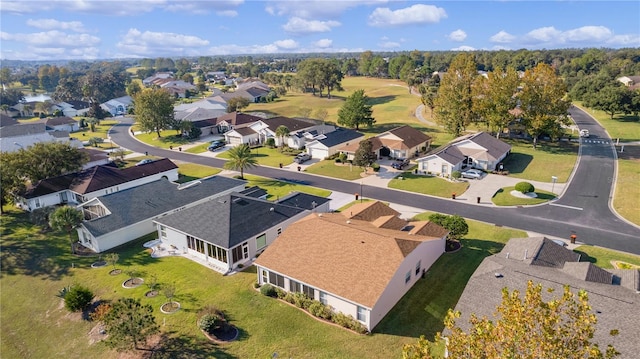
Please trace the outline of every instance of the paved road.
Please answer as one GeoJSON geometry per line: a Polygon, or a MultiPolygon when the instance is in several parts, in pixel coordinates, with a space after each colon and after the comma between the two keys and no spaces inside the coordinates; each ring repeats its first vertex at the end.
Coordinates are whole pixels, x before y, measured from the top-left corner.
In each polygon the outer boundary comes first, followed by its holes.
{"type": "MultiPolygon", "coordinates": [[[[573,180],[557,204],[523,208],[491,208],[470,204],[465,201],[443,199],[389,189],[363,185],[362,190],[363,196],[418,208],[450,214],[455,214],[501,226],[507,226],[567,239],[574,230],[580,241],[586,243],[633,253],[640,254],[640,229],[621,220],[612,214],[608,206],[615,159],[610,139],[608,144],[584,143],[581,159],[573,180]]],[[[223,167],[224,161],[220,159],[152,147],[138,141],[130,136],[128,132],[132,120],[124,119],[121,123],[113,128],[110,133],[111,139],[120,146],[141,153],[147,151],[151,155],[217,167],[223,167]]],[[[257,167],[244,172],[271,178],[285,178],[305,183],[309,185],[346,193],[359,193],[362,186],[357,183],[267,167],[257,167]]],[[[606,133],[595,121],[578,109],[572,109],[571,113],[581,128],[588,128],[593,135],[593,140],[606,137],[606,133]]]]}

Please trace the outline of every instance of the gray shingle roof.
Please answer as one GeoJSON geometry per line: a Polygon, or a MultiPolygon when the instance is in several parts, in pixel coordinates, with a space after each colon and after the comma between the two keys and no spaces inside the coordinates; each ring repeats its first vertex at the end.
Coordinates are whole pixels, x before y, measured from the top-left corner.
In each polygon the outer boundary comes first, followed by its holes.
{"type": "Polygon", "coordinates": [[[241,191],[240,190],[240,194],[247,195],[245,196],[256,198],[260,198],[267,195],[268,193],[267,191],[263,189],[258,186],[254,186],[241,191]]]}
{"type": "Polygon", "coordinates": [[[96,219],[83,222],[84,226],[96,237],[109,233],[113,231],[154,217],[167,212],[190,204],[196,201],[208,198],[241,185],[247,182],[241,180],[218,176],[208,178],[192,182],[186,185],[178,186],[168,181],[163,179],[101,197],[100,201],[112,214],[96,219]]]}
{"type": "Polygon", "coordinates": [[[317,207],[330,201],[330,198],[322,197],[300,192],[295,192],[279,200],[277,203],[294,207],[301,208],[309,210],[313,210],[317,207]]]}
{"type": "Polygon", "coordinates": [[[563,267],[565,262],[578,262],[580,255],[544,237],[532,237],[530,238],[514,238],[509,241],[502,250],[500,254],[501,256],[523,261],[528,264],[561,268],[563,267]]]}
{"type": "Polygon", "coordinates": [[[601,283],[606,284],[613,284],[613,274],[603,269],[596,266],[592,263],[586,262],[566,262],[562,270],[567,273],[577,278],[585,281],[601,283]]]}
{"type": "Polygon", "coordinates": [[[46,132],[46,125],[43,123],[31,123],[29,124],[20,124],[5,126],[0,130],[0,137],[4,138],[11,137],[24,136],[28,135],[41,134],[46,132]]]}
{"type": "Polygon", "coordinates": [[[305,211],[305,209],[292,207],[242,195],[237,193],[221,196],[217,198],[155,220],[161,224],[167,226],[221,247],[229,249],[243,242],[252,237],[256,237],[271,228],[305,211]]]}
{"type": "Polygon", "coordinates": [[[337,128],[335,131],[324,134],[325,138],[316,140],[329,148],[364,136],[363,134],[358,132],[354,130],[342,128],[337,128]]]}
{"type": "Polygon", "coordinates": [[[470,139],[472,141],[487,149],[488,154],[492,157],[496,159],[498,158],[511,149],[510,145],[498,139],[486,132],[481,132],[472,136],[470,139]]]}

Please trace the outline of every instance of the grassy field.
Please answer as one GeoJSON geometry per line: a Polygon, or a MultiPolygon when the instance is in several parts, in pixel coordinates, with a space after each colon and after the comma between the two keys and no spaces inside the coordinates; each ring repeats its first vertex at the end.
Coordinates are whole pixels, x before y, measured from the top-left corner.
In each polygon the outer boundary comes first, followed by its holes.
{"type": "MultiPolygon", "coordinates": [[[[253,157],[257,160],[258,164],[263,166],[278,167],[279,164],[288,165],[293,162],[294,156],[289,154],[281,153],[278,148],[258,147],[251,150],[253,157]]],[[[219,154],[216,158],[229,159],[229,155],[227,151],[226,151],[219,154]]]]}
{"type": "Polygon", "coordinates": [[[453,182],[437,177],[418,175],[409,172],[405,172],[400,176],[396,177],[389,182],[388,187],[391,188],[446,198],[450,198],[453,193],[460,195],[466,191],[469,186],[468,182],[453,182]]]}
{"type": "Polygon", "coordinates": [[[592,109],[584,107],[580,101],[575,101],[574,104],[584,111],[588,113],[592,116],[597,119],[600,124],[605,128],[613,140],[619,139],[622,142],[640,141],[640,120],[637,116],[618,114],[620,115],[615,115],[613,119],[607,114],[602,111],[592,109]]]}
{"type": "Polygon", "coordinates": [[[179,163],[178,166],[179,179],[178,182],[181,183],[188,182],[197,179],[212,176],[221,172],[222,170],[218,168],[207,166],[191,163],[179,163]]]}
{"type": "Polygon", "coordinates": [[[575,251],[582,254],[581,261],[589,261],[600,267],[609,269],[614,268],[613,261],[621,261],[633,265],[640,266],[640,256],[616,251],[600,247],[585,245],[576,248],[575,251]]]}
{"type": "Polygon", "coordinates": [[[543,142],[538,144],[538,148],[535,151],[531,142],[515,140],[506,140],[512,147],[511,154],[505,159],[504,163],[505,169],[509,171],[509,176],[517,178],[527,179],[532,181],[551,182],[551,176],[558,176],[558,182],[563,183],[567,181],[572,171],[576,161],[579,147],[578,143],[573,143],[543,142]]]}
{"type": "Polygon", "coordinates": [[[624,152],[620,153],[621,147],[617,147],[618,163],[618,174],[614,196],[613,205],[614,209],[622,216],[633,223],[640,225],[640,146],[625,146],[624,152]]]}
{"type": "Polygon", "coordinates": [[[187,259],[176,257],[153,259],[141,245],[152,236],[117,249],[120,259],[116,267],[124,270],[137,269],[145,279],[155,275],[160,284],[174,283],[176,290],[175,298],[183,308],[173,315],[160,314],[159,306],[168,300],[161,295],[154,298],[145,298],[146,286],[130,289],[121,286],[127,275],[109,276],[110,267],[94,268],[89,266],[99,258],[82,258],[69,255],[67,235],[41,232],[26,221],[26,215],[12,211],[2,217],[2,269],[1,286],[12,290],[1,290],[3,323],[12,323],[1,327],[0,356],[10,358],[16,357],[113,358],[116,354],[100,344],[90,344],[88,334],[95,324],[81,319],[81,315],[68,313],[56,295],[63,286],[78,283],[87,286],[102,300],[113,300],[123,297],[133,297],[151,305],[165,337],[161,342],[171,350],[165,357],[268,358],[276,351],[280,357],[311,358],[399,358],[403,343],[414,342],[420,334],[431,335],[442,328],[442,320],[447,309],[455,304],[468,278],[485,256],[497,251],[508,238],[525,236],[523,232],[496,227],[471,221],[469,238],[460,252],[443,256],[379,325],[374,334],[367,336],[357,335],[339,328],[318,322],[299,310],[276,300],[262,296],[251,287],[256,277],[254,267],[232,276],[223,276],[187,259]],[[230,319],[241,331],[239,340],[222,346],[213,345],[205,340],[195,324],[198,311],[206,305],[213,305],[224,310],[230,319]],[[52,352],[51,342],[63,343],[52,352]]]}
{"type": "Polygon", "coordinates": [[[361,178],[362,169],[357,166],[340,165],[336,165],[333,160],[324,160],[306,168],[305,171],[309,173],[347,180],[355,180],[361,178]]]}
{"type": "Polygon", "coordinates": [[[160,148],[169,149],[171,145],[175,150],[181,146],[189,144],[193,142],[183,137],[176,135],[176,130],[165,130],[160,132],[161,136],[159,138],[156,132],[144,133],[136,134],[136,138],[141,141],[149,145],[160,148]]]}
{"type": "Polygon", "coordinates": [[[523,198],[517,197],[510,195],[511,191],[515,190],[515,187],[505,187],[498,190],[492,198],[492,202],[496,205],[501,206],[510,206],[531,205],[543,203],[553,200],[556,196],[550,192],[539,190],[535,190],[537,197],[535,198],[523,198]]]}

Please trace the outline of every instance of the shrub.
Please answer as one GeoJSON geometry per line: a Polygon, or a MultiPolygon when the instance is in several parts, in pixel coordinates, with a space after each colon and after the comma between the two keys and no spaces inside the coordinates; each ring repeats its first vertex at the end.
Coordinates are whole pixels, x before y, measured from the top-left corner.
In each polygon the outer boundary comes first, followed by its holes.
{"type": "Polygon", "coordinates": [[[68,310],[74,312],[82,310],[88,307],[92,300],[94,295],[88,288],[78,285],[73,285],[69,290],[64,296],[65,306],[68,310]]]}
{"type": "Polygon", "coordinates": [[[276,147],[275,140],[274,138],[269,138],[267,139],[265,144],[270,148],[274,148],[276,147]]]}
{"type": "Polygon", "coordinates": [[[260,289],[261,294],[271,297],[275,297],[277,296],[277,292],[275,288],[270,284],[264,284],[260,289]]]}
{"type": "Polygon", "coordinates": [[[379,172],[380,168],[380,165],[377,163],[373,163],[371,166],[374,172],[379,172]]]}
{"type": "Polygon", "coordinates": [[[295,297],[293,293],[289,292],[288,291],[282,299],[287,302],[291,304],[295,304],[295,297]]]}
{"type": "Polygon", "coordinates": [[[341,152],[338,157],[340,160],[340,161],[344,163],[347,159],[347,155],[345,153],[341,152]]]}
{"type": "Polygon", "coordinates": [[[331,309],[327,306],[318,301],[311,301],[313,302],[309,305],[308,312],[317,317],[322,318],[327,320],[331,320],[332,314],[332,313],[331,309]]]}
{"type": "Polygon", "coordinates": [[[215,329],[221,325],[221,319],[218,315],[212,314],[204,314],[200,319],[198,324],[199,328],[208,333],[210,333],[215,329]]]}
{"type": "Polygon", "coordinates": [[[462,176],[460,171],[453,171],[451,175],[454,179],[458,179],[462,176]]]}
{"type": "Polygon", "coordinates": [[[286,295],[288,293],[284,290],[278,287],[275,288],[277,298],[279,299],[283,299],[286,295]]]}
{"type": "Polygon", "coordinates": [[[42,231],[47,231],[50,229],[49,220],[49,216],[55,211],[55,207],[51,206],[40,208],[34,210],[29,214],[29,218],[32,223],[38,226],[42,227],[42,231]]]}
{"type": "Polygon", "coordinates": [[[296,307],[304,309],[308,309],[312,302],[312,301],[306,294],[302,293],[294,293],[294,303],[293,303],[296,307]]]}
{"type": "Polygon", "coordinates": [[[104,317],[108,314],[111,309],[111,305],[107,303],[102,303],[98,306],[97,306],[93,312],[91,312],[89,316],[92,321],[102,321],[104,317]]]}
{"type": "Polygon", "coordinates": [[[340,312],[338,312],[333,314],[332,319],[333,322],[344,327],[355,331],[361,334],[367,333],[368,331],[364,325],[355,319],[350,315],[346,315],[340,312]]]}
{"type": "Polygon", "coordinates": [[[342,160],[340,158],[336,158],[335,161],[335,163],[342,163],[342,160]]]}
{"type": "Polygon", "coordinates": [[[516,190],[522,193],[530,193],[535,191],[535,188],[531,183],[527,182],[520,182],[515,185],[515,190],[516,190]]]}
{"type": "Polygon", "coordinates": [[[259,289],[260,285],[258,281],[256,281],[253,283],[253,287],[257,289],[258,287],[259,289]]]}

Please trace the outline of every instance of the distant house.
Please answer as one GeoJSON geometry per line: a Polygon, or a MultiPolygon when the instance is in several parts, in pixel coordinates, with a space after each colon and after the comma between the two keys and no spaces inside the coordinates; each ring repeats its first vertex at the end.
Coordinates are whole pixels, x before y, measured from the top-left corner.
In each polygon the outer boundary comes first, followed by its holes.
{"type": "MultiPolygon", "coordinates": [[[[292,223],[312,212],[303,207],[290,205],[293,203],[272,202],[238,193],[231,193],[172,214],[154,220],[158,227],[158,235],[163,245],[177,248],[185,254],[196,257],[218,272],[226,273],[241,265],[247,265],[270,244],[292,223]]],[[[319,203],[327,203],[326,207],[328,211],[328,199],[307,194],[319,203]]]]}
{"type": "Polygon", "coordinates": [[[334,311],[350,315],[362,323],[368,330],[372,330],[444,252],[446,229],[425,226],[425,222],[409,222],[398,217],[399,213],[378,201],[358,204],[340,213],[314,213],[289,226],[255,261],[259,285],[270,284],[290,292],[300,292],[331,307],[334,311]]]}
{"type": "Polygon", "coordinates": [[[59,142],[68,143],[71,147],[82,148],[82,143],[76,139],[71,138],[68,131],[48,131],[45,123],[35,123],[19,124],[3,126],[0,132],[0,152],[14,152],[21,149],[25,149],[37,143],[44,142],[59,142]]]}
{"type": "Polygon", "coordinates": [[[273,138],[276,145],[280,145],[283,140],[290,147],[298,149],[304,147],[307,141],[313,140],[315,136],[303,136],[309,133],[328,133],[334,131],[335,127],[331,125],[326,125],[318,120],[290,118],[280,116],[267,119],[261,119],[254,122],[241,124],[230,131],[224,133],[227,143],[234,144],[264,144],[268,138],[273,138]],[[289,136],[283,139],[276,136],[277,127],[285,126],[289,131],[289,136]]]}
{"type": "Polygon", "coordinates": [[[168,159],[161,159],[147,164],[120,169],[114,166],[100,165],[82,171],[41,180],[16,197],[16,205],[27,212],[35,209],[62,204],[80,204],[93,198],[121,191],[160,179],[165,178],[170,181],[176,181],[178,177],[178,167],[168,159]]]}
{"type": "Polygon", "coordinates": [[[619,358],[629,359],[636,358],[640,349],[640,344],[637,339],[638,325],[636,313],[640,313],[640,302],[638,298],[640,291],[640,269],[603,269],[589,262],[580,262],[580,255],[549,239],[542,237],[516,238],[509,240],[500,253],[485,258],[470,278],[455,308],[463,314],[457,322],[463,330],[469,329],[468,319],[472,313],[480,317],[487,316],[490,320],[501,300],[502,289],[517,290],[523,294],[526,290],[528,281],[542,284],[544,289],[550,288],[554,290],[553,296],[561,296],[565,285],[570,286],[572,291],[585,290],[588,294],[589,304],[597,318],[593,340],[601,349],[612,343],[621,354],[619,358]],[[615,329],[619,334],[614,337],[610,336],[610,332],[615,329]]]}
{"type": "Polygon", "coordinates": [[[229,113],[219,116],[216,121],[218,127],[219,133],[224,133],[229,131],[237,127],[244,125],[248,125],[263,119],[262,117],[257,116],[236,111],[229,113]]]}
{"type": "Polygon", "coordinates": [[[418,165],[418,174],[432,174],[445,176],[449,176],[454,171],[459,171],[470,167],[485,170],[491,170],[496,169],[499,164],[510,152],[511,146],[486,132],[480,132],[474,134],[463,136],[423,157],[417,159],[418,165]]]}
{"type": "Polygon", "coordinates": [[[640,88],[640,76],[623,76],[617,79],[617,80],[622,83],[627,87],[632,90],[635,90],[640,88]]]}
{"type": "Polygon", "coordinates": [[[83,167],[83,169],[88,169],[96,166],[109,164],[111,161],[109,157],[109,153],[104,151],[88,148],[81,148],[80,151],[85,153],[89,156],[89,160],[83,167]]]}
{"type": "Polygon", "coordinates": [[[173,73],[169,72],[160,72],[153,75],[142,80],[144,86],[150,86],[154,83],[153,82],[159,79],[172,79],[173,77],[173,73]]]}
{"type": "Polygon", "coordinates": [[[83,212],[85,220],[77,230],[79,241],[82,245],[98,253],[105,251],[128,242],[146,234],[157,231],[153,221],[170,214],[174,213],[227,194],[243,190],[246,182],[241,180],[218,176],[215,176],[178,185],[165,179],[161,179],[104,196],[94,198],[78,206],[83,212]]]}
{"type": "Polygon", "coordinates": [[[56,106],[63,112],[64,116],[71,117],[82,116],[86,114],[90,109],[90,104],[89,102],[73,100],[68,101],[56,103],[55,107],[56,106]]]}
{"type": "Polygon", "coordinates": [[[74,132],[79,130],[79,125],[78,121],[77,121],[72,118],[65,116],[61,117],[54,117],[46,118],[39,121],[46,125],[47,131],[61,131],[74,132]]]}
{"type": "MultiPolygon", "coordinates": [[[[415,156],[430,146],[431,138],[420,131],[410,126],[406,125],[383,132],[376,136],[369,138],[373,144],[372,149],[378,158],[385,156],[398,159],[407,159],[415,156]]],[[[348,159],[352,159],[359,146],[359,143],[351,143],[350,145],[340,148],[340,152],[347,153],[348,159]]]]}
{"type": "Polygon", "coordinates": [[[133,99],[129,96],[124,96],[122,97],[116,98],[108,101],[100,105],[101,108],[111,114],[111,116],[116,116],[126,114],[128,109],[133,103],[133,99]]]}
{"type": "Polygon", "coordinates": [[[319,135],[312,141],[306,144],[307,151],[311,156],[313,158],[324,159],[338,152],[340,148],[350,145],[354,143],[359,143],[364,137],[364,135],[354,130],[342,128],[337,128],[335,131],[319,135]]]}

